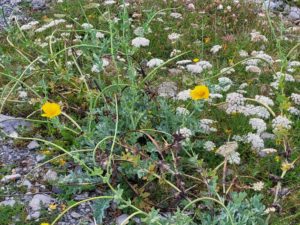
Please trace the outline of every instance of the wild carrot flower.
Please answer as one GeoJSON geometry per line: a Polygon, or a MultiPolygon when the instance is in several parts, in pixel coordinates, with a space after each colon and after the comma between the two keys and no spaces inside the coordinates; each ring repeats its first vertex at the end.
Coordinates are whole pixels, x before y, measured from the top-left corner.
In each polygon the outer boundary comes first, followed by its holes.
{"type": "Polygon", "coordinates": [[[190,95],[193,100],[206,99],[210,98],[209,97],[209,93],[210,95],[209,91],[208,87],[207,87],[203,85],[199,85],[194,88],[194,89],[190,91],[190,95]]]}
{"type": "Polygon", "coordinates": [[[44,112],[42,115],[43,117],[52,118],[57,116],[61,114],[61,109],[59,104],[55,103],[46,102],[42,107],[42,111],[44,112]]]}

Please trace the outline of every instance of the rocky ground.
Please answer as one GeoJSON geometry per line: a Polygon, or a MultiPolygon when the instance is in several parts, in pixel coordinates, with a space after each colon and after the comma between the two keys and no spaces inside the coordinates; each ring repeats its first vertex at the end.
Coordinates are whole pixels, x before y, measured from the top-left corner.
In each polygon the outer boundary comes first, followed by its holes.
{"type": "MultiPolygon", "coordinates": [[[[61,207],[59,200],[53,198],[52,195],[57,194],[62,191],[57,186],[53,184],[58,179],[58,175],[48,164],[40,168],[35,169],[39,164],[45,161],[45,155],[39,154],[40,145],[35,141],[29,141],[25,147],[16,147],[12,140],[8,140],[0,139],[0,167],[2,171],[5,170],[7,175],[1,178],[1,193],[8,193],[4,201],[0,202],[0,206],[7,205],[13,206],[16,204],[23,204],[28,210],[27,220],[36,220],[48,210],[56,210],[56,208],[61,207]],[[21,195],[19,189],[22,189],[23,193],[21,195]],[[30,178],[26,178],[30,174],[30,178]]],[[[88,202],[79,206],[79,207],[68,214],[58,224],[64,225],[79,224],[84,221],[88,224],[94,224],[93,219],[91,206],[88,202]]],[[[31,129],[32,125],[25,121],[4,115],[0,115],[0,128],[5,132],[11,136],[17,136],[20,129],[31,129]]],[[[83,192],[75,197],[74,201],[82,200],[92,196],[93,195],[87,192],[83,192]]]]}
{"type": "Polygon", "coordinates": [[[51,2],[51,0],[1,0],[0,3],[0,29],[7,27],[12,24],[15,20],[21,21],[25,21],[29,20],[28,14],[27,16],[25,12],[29,7],[29,10],[37,11],[38,10],[43,10],[47,8],[51,2]]]}
{"type": "MultiPolygon", "coordinates": [[[[45,155],[39,153],[40,145],[35,141],[28,142],[25,147],[16,147],[15,143],[11,140],[0,139],[0,168],[6,175],[1,180],[1,193],[7,193],[4,201],[0,202],[0,205],[9,205],[13,206],[18,202],[24,205],[28,210],[28,220],[37,220],[45,212],[53,210],[57,207],[62,207],[58,199],[53,198],[53,194],[61,193],[61,191],[54,182],[58,179],[57,173],[48,164],[38,169],[31,173],[30,180],[26,175],[33,170],[36,166],[45,161],[45,155]],[[25,189],[24,194],[20,194],[17,192],[20,188],[25,189]],[[39,204],[43,202],[43,207],[39,204]]],[[[6,28],[12,24],[14,20],[23,21],[31,20],[26,14],[24,8],[34,11],[37,10],[44,10],[51,1],[47,0],[1,0],[0,5],[1,10],[0,19],[0,29],[6,28]]],[[[300,8],[290,5],[283,1],[262,1],[254,0],[262,3],[264,7],[269,7],[274,13],[283,15],[285,19],[290,21],[296,24],[300,24],[300,8]]],[[[95,224],[92,212],[92,208],[89,202],[81,205],[66,215],[59,224],[72,225],[85,221],[85,224],[95,224]]],[[[0,129],[13,136],[18,136],[20,126],[31,130],[31,124],[22,120],[16,120],[12,117],[0,115],[0,129]]],[[[81,200],[99,194],[95,193],[83,192],[75,197],[75,201],[81,200]]],[[[116,218],[115,222],[120,225],[127,216],[123,214],[116,218]]]]}
{"type": "MultiPolygon", "coordinates": [[[[24,8],[29,8],[33,11],[45,10],[51,3],[55,3],[57,0],[1,0],[0,5],[0,29],[7,27],[12,24],[14,20],[23,21],[31,20],[24,12],[24,8]]],[[[279,13],[287,19],[297,24],[300,24],[300,8],[295,5],[284,0],[248,0],[246,1],[256,2],[263,5],[261,7],[268,8],[275,13],[279,13]]]]}

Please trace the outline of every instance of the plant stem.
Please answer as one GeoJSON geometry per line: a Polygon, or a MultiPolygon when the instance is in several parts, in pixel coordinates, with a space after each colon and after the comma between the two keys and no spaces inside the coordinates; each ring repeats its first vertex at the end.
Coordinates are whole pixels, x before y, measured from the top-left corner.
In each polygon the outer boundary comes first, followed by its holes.
{"type": "Polygon", "coordinates": [[[62,112],[62,116],[63,115],[68,119],[81,131],[82,131],[82,129],[76,121],[67,114],[64,112],[62,112]]]}

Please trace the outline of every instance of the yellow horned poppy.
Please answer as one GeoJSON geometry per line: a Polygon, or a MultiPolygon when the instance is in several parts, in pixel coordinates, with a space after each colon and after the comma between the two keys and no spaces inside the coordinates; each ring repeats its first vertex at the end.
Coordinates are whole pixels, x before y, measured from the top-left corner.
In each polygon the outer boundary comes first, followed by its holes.
{"type": "Polygon", "coordinates": [[[42,107],[42,111],[44,112],[42,115],[43,117],[52,118],[57,116],[61,114],[61,109],[59,104],[55,103],[46,102],[42,107]]]}
{"type": "Polygon", "coordinates": [[[207,87],[203,85],[198,85],[200,86],[196,86],[193,90],[190,91],[190,95],[193,100],[206,99],[210,98],[209,97],[209,93],[210,95],[209,91],[208,87],[207,87]]]}

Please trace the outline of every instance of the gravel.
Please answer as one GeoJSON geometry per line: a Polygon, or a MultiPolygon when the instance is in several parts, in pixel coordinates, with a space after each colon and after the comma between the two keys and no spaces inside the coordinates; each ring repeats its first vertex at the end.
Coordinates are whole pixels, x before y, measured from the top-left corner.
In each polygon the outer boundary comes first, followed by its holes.
{"type": "Polygon", "coordinates": [[[31,10],[42,10],[46,9],[51,0],[0,0],[0,30],[4,28],[6,28],[13,23],[13,21],[17,20],[21,22],[24,21],[28,21],[29,19],[27,15],[26,17],[25,9],[24,5],[29,5],[31,10]]]}

